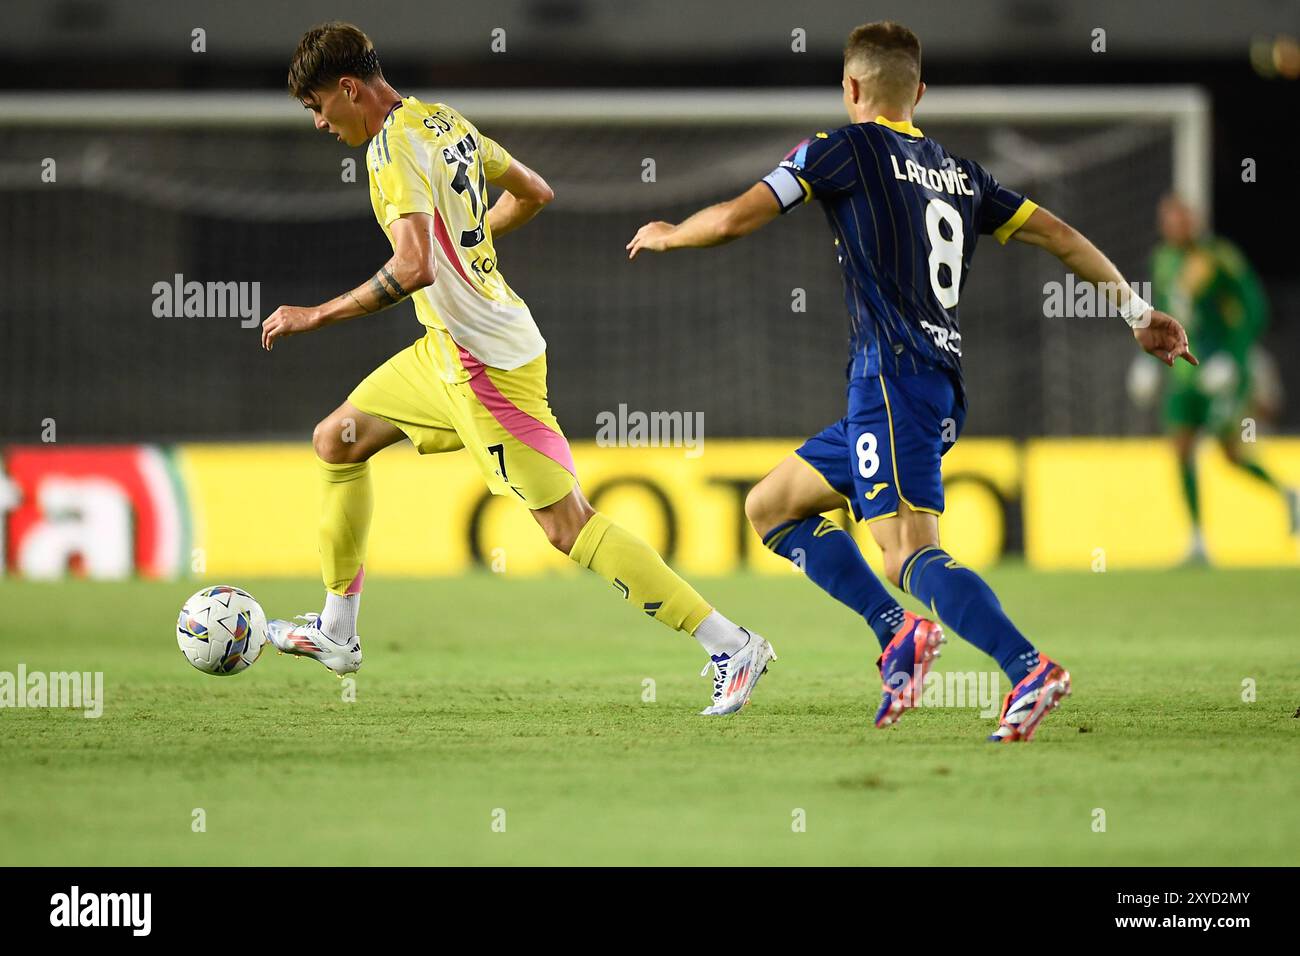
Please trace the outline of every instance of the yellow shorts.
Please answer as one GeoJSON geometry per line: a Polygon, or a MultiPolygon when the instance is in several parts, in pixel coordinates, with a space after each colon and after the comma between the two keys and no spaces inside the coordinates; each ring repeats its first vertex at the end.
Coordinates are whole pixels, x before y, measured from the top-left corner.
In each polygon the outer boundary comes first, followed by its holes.
{"type": "Polygon", "coordinates": [[[546,507],[563,498],[577,485],[571,450],[547,401],[545,354],[511,371],[488,367],[467,352],[459,349],[446,333],[430,330],[424,337],[391,358],[362,381],[349,396],[349,401],[362,411],[400,427],[422,455],[468,448],[492,493],[522,499],[531,510],[546,507]],[[448,347],[456,354],[451,366],[459,381],[449,382],[441,375],[435,353],[447,363],[448,347]]]}

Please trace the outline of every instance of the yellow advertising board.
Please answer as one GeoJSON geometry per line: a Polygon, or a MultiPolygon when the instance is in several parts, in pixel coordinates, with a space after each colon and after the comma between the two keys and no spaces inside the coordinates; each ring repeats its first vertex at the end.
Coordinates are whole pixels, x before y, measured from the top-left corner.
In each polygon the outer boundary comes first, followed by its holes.
{"type": "MultiPolygon", "coordinates": [[[[174,574],[315,576],[319,485],[314,454],[305,443],[108,447],[69,449],[17,446],[5,450],[9,481],[18,489],[18,505],[8,512],[9,568],[17,574],[46,577],[71,572],[101,577],[174,574]],[[82,502],[47,514],[43,501],[72,501],[82,502]]],[[[981,568],[1010,555],[1041,569],[1164,568],[1182,559],[1190,532],[1172,448],[1160,439],[1043,439],[1027,441],[969,438],[959,442],[943,461],[948,508],[941,521],[941,539],[964,563],[981,568]]],[[[793,440],[710,440],[700,453],[671,448],[617,448],[577,442],[573,449],[585,492],[595,505],[647,540],[687,575],[723,574],[743,569],[762,574],[791,573],[789,564],[766,551],[743,517],[747,490],[799,444],[793,440]]],[[[576,573],[575,565],[551,549],[520,501],[489,496],[468,454],[420,456],[403,444],[373,459],[376,508],[367,567],[372,574],[408,576],[451,575],[482,567],[515,574],[576,573]]],[[[1204,534],[1215,565],[1300,565],[1281,494],[1229,464],[1209,441],[1199,451],[1204,534]]],[[[1283,482],[1300,485],[1300,440],[1268,437],[1250,451],[1283,482]]],[[[881,566],[868,526],[850,528],[873,567],[881,566]]]]}
{"type": "MultiPolygon", "coordinates": [[[[1027,563],[1042,569],[1135,568],[1168,567],[1182,560],[1192,530],[1182,496],[1177,461],[1168,442],[1157,439],[1039,439],[1024,445],[1024,544],[1027,563]]],[[[1209,553],[1217,566],[1272,566],[1300,564],[1283,497],[1259,480],[1230,465],[1215,442],[1202,442],[1197,454],[1203,531],[1209,553]]],[[[1268,437],[1249,451],[1282,483],[1300,486],[1300,439],[1268,437]]]]}
{"type": "MultiPolygon", "coordinates": [[[[587,495],[594,505],[649,541],[686,574],[721,574],[744,568],[760,573],[790,573],[788,563],[766,551],[743,517],[746,491],[799,443],[794,440],[710,441],[699,457],[688,457],[681,449],[609,448],[575,442],[574,456],[587,495]]],[[[528,512],[516,500],[489,496],[470,457],[460,453],[424,457],[401,445],[372,459],[376,506],[367,568],[373,574],[446,575],[482,566],[512,573],[572,572],[574,565],[550,547],[528,512]]],[[[315,461],[309,445],[235,445],[183,445],[177,452],[177,468],[188,493],[194,547],[201,554],[209,574],[314,575],[317,570],[315,539],[318,492],[315,461]]],[[[963,560],[978,567],[995,561],[1006,551],[1008,512],[1020,495],[1020,452],[1011,441],[973,439],[959,443],[945,460],[949,507],[942,523],[942,534],[962,543],[963,560]]],[[[874,566],[881,565],[867,527],[852,528],[874,566]]]]}

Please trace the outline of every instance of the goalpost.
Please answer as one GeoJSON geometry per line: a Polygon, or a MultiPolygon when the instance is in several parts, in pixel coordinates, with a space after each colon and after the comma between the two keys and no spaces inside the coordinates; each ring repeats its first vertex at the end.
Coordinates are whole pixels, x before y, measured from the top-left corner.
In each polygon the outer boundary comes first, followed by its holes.
{"type": "MultiPolygon", "coordinates": [[[[1210,101],[1202,89],[1188,86],[1162,87],[1046,87],[1021,89],[1001,87],[957,87],[928,91],[917,111],[918,121],[1007,122],[1048,124],[1071,120],[1089,123],[1168,123],[1173,132],[1174,188],[1210,217],[1210,101]]],[[[475,120],[528,124],[546,122],[611,125],[698,123],[717,125],[801,121],[810,124],[842,124],[845,114],[836,94],[810,90],[669,90],[656,92],[565,90],[543,91],[421,90],[414,93],[420,100],[449,102],[475,120]]],[[[244,127],[286,127],[302,121],[295,102],[271,93],[166,93],[0,93],[0,127],[61,127],[79,123],[131,128],[205,126],[244,127]]]]}
{"type": "MultiPolygon", "coordinates": [[[[1209,217],[1210,157],[1210,100],[1202,89],[1190,86],[1118,87],[953,87],[928,91],[917,111],[918,121],[969,121],[1049,124],[1072,120],[1091,123],[1168,123],[1173,131],[1175,188],[1209,217]]],[[[760,122],[841,124],[845,116],[836,94],[811,90],[732,90],[599,91],[579,90],[471,90],[415,91],[422,101],[446,101],[476,120],[527,124],[547,122],[611,125],[698,123],[720,125],[760,122]]],[[[79,123],[137,128],[198,126],[283,127],[302,121],[295,102],[272,93],[141,93],[0,93],[0,127],[60,127],[79,123]]]]}
{"type": "MultiPolygon", "coordinates": [[[[371,217],[362,155],[316,133],[300,105],[281,93],[9,93],[0,95],[0,199],[9,209],[0,274],[17,321],[40,324],[40,337],[0,332],[0,368],[13,399],[0,414],[0,434],[11,434],[61,401],[80,401],[88,433],[101,438],[271,436],[299,431],[331,398],[330,383],[410,342],[414,322],[381,320],[364,330],[342,327],[330,345],[310,341],[277,355],[277,368],[299,384],[278,417],[258,414],[216,367],[189,367],[186,390],[150,402],[148,376],[121,375],[123,367],[177,369],[200,347],[245,347],[238,325],[160,324],[148,311],[150,287],[179,273],[198,279],[259,281],[267,312],[281,301],[318,301],[365,273],[382,241],[371,217]],[[120,408],[141,409],[124,422],[120,408]]],[[[837,90],[414,91],[421,99],[448,102],[546,176],[558,196],[546,215],[501,242],[503,272],[533,307],[567,385],[555,408],[576,438],[591,432],[596,412],[618,399],[640,407],[703,410],[712,435],[802,435],[840,415],[846,325],[834,255],[822,218],[808,209],[711,256],[668,256],[627,266],[621,247],[644,220],[674,219],[753,184],[804,136],[846,122],[837,90]]],[[[1146,279],[1157,198],[1174,188],[1211,220],[1210,107],[1205,92],[1193,87],[971,88],[929,90],[916,113],[918,127],[1080,227],[1136,281],[1146,279]]],[[[985,238],[960,303],[972,403],[971,434],[1136,434],[1152,427],[1122,396],[1131,343],[1100,323],[1043,318],[1043,284],[1063,277],[1050,257],[1007,253],[985,238]]]]}

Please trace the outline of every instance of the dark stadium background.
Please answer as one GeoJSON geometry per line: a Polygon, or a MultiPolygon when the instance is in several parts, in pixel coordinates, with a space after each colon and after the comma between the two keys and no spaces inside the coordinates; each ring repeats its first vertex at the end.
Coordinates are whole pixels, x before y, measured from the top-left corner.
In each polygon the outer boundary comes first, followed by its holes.
{"type": "MultiPolygon", "coordinates": [[[[1238,243],[1260,271],[1272,302],[1274,319],[1265,343],[1278,359],[1291,394],[1279,427],[1300,427],[1300,386],[1288,364],[1300,350],[1300,279],[1295,268],[1295,118],[1300,81],[1263,75],[1251,51],[1279,35],[1300,35],[1300,4],[1278,0],[1166,3],[975,0],[963,3],[820,3],[804,8],[767,0],[705,4],[549,0],[473,6],[394,0],[384,2],[179,4],[112,0],[7,3],[0,41],[0,90],[282,91],[287,57],[303,28],[332,16],[355,20],[375,38],[387,76],[400,91],[458,89],[744,88],[760,99],[767,90],[837,86],[842,36],[857,22],[893,16],[915,28],[926,46],[925,78],[931,86],[1194,85],[1206,90],[1213,109],[1213,211],[1216,231],[1238,243]],[[1107,53],[1089,52],[1090,31],[1107,29],[1107,53]],[[790,53],[790,30],[806,29],[808,52],[790,53]],[[206,30],[206,53],[190,52],[190,29],[206,30]],[[507,30],[507,54],[488,47],[495,27],[507,30]],[[1241,160],[1258,162],[1258,182],[1242,183],[1241,160]]],[[[353,215],[315,224],[227,219],[209,209],[167,225],[142,206],[73,188],[53,197],[0,190],[4,293],[0,329],[0,438],[31,441],[47,415],[73,440],[176,440],[301,437],[368,369],[419,334],[409,307],[288,344],[269,362],[233,324],[176,323],[163,332],[148,310],[151,284],[180,270],[190,277],[261,280],[264,313],[281,303],[315,304],[363,278],[386,254],[361,187],[353,215]]],[[[586,215],[578,236],[560,201],[525,233],[502,241],[503,271],[530,303],[550,343],[554,408],[571,436],[590,437],[596,411],[617,406],[703,410],[711,436],[806,434],[840,413],[845,343],[839,284],[820,214],[811,210],[713,258],[678,256],[623,268],[620,247],[643,220],[683,216],[699,203],[586,215]],[[808,314],[792,317],[787,303],[794,285],[808,289],[808,314]]],[[[1133,412],[1121,390],[1128,353],[1122,329],[1070,328],[1074,387],[1089,398],[1062,419],[1043,410],[1044,373],[1028,341],[1059,334],[1033,311],[1051,264],[1023,249],[1009,255],[984,239],[962,304],[973,405],[969,434],[1147,434],[1155,419],[1133,412]]],[[[1119,224],[1113,207],[1151,203],[1167,182],[1167,152],[1160,143],[1131,164],[1132,189],[1116,190],[1130,170],[1116,170],[1055,203],[1139,279],[1155,236],[1154,213],[1119,224]]],[[[177,166],[228,155],[241,173],[336,170],[342,148],[310,131],[305,114],[303,128],[241,143],[236,132],[212,130],[167,142],[140,140],[142,178],[160,153],[177,166]]],[[[616,159],[634,183],[640,157],[662,150],[688,156],[710,132],[682,125],[646,139],[595,136],[588,149],[559,148],[534,128],[489,130],[548,177],[608,177],[616,159]]],[[[11,138],[0,151],[6,165],[40,160],[75,132],[11,138]]],[[[959,152],[980,147],[973,131],[926,122],[923,102],[918,124],[959,152]]],[[[782,117],[749,133],[788,144],[810,131],[782,117]]]]}
{"type": "MultiPolygon", "coordinates": [[[[1208,564],[1187,561],[1191,532],[1174,445],[1125,387],[1140,355],[1121,319],[1047,318],[1043,284],[1064,279],[1062,264],[1035,248],[982,238],[960,304],[970,408],[964,437],[944,460],[942,540],[962,578],[984,577],[1018,630],[1071,671],[1074,693],[1026,751],[988,754],[991,713],[1007,684],[972,641],[974,614],[898,593],[907,608],[942,618],[949,639],[915,714],[877,731],[876,643],[860,616],[811,585],[804,554],[791,563],[763,546],[745,519],[745,494],[799,439],[843,414],[846,324],[838,272],[821,210],[808,207],[725,249],[626,260],[623,246],[645,220],[675,218],[748,187],[801,139],[835,121],[842,40],[860,22],[898,18],[922,36],[930,91],[917,125],[1084,229],[1137,281],[1146,280],[1158,198],[1177,177],[1260,269],[1274,308],[1266,343],[1286,377],[1287,405],[1249,451],[1281,481],[1300,487],[1300,275],[1295,266],[1300,0],[495,0],[0,0],[0,845],[0,866],[43,867],[0,903],[6,937],[50,924],[52,894],[154,890],[154,936],[207,919],[206,895],[157,868],[197,866],[252,866],[891,866],[926,867],[926,888],[943,885],[936,866],[1009,866],[1071,933],[1174,914],[1270,922],[1274,897],[1242,867],[1294,865],[1300,832],[1295,776],[1300,547],[1281,495],[1232,466],[1209,436],[1197,448],[1208,564]],[[167,318],[152,314],[156,282],[260,282],[262,307],[314,304],[368,278],[390,254],[369,207],[364,161],[351,184],[339,172],[362,155],[317,132],[284,90],[287,60],[305,28],[336,16],[369,30],[396,89],[447,100],[549,179],[558,198],[535,222],[499,241],[504,274],[530,304],[549,343],[550,395],[591,504],[660,552],[723,615],[772,639],[781,655],[744,715],[706,719],[707,652],[661,626],[549,543],[521,503],[489,493],[473,454],[420,456],[401,445],[374,457],[361,674],[338,682],[320,666],[267,652],[248,674],[215,680],[177,653],[177,613],[192,593],[233,583],[276,619],[320,607],[320,481],[311,430],[377,364],[422,333],[409,305],[260,350],[257,331],[228,316],[167,318]],[[703,412],[705,447],[644,447],[641,434],[594,441],[598,413],[703,412]],[[100,720],[53,693],[80,675],[102,681],[100,720]],[[1251,894],[1248,905],[1192,903],[1205,890],[1251,894]],[[1070,891],[1038,876],[1044,866],[1088,878],[1070,891]],[[1241,182],[1242,158],[1257,161],[1258,182],[1241,182]],[[791,51],[792,29],[806,30],[807,53],[791,51]],[[657,182],[641,182],[644,158],[657,160],[657,182]],[[906,858],[881,836],[907,833],[906,858]]],[[[344,920],[274,917],[281,927],[371,930],[367,874],[349,872],[344,920]]],[[[933,927],[997,934],[966,871],[933,927]],[[983,921],[955,920],[951,899],[970,899],[983,921]]],[[[834,512],[875,569],[891,526],[850,522],[834,512]]],[[[409,908],[384,886],[384,925],[409,908]]]]}

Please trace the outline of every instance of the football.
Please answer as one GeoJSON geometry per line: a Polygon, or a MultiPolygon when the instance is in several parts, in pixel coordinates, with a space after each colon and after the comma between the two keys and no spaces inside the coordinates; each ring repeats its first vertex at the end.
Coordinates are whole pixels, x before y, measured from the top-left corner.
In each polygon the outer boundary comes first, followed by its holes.
{"type": "Polygon", "coordinates": [[[252,665],[261,654],[267,639],[267,624],[264,612],[251,594],[239,588],[230,586],[213,586],[199,591],[186,601],[179,614],[176,630],[177,643],[188,662],[200,671],[217,676],[227,676],[240,673],[252,665]]]}

